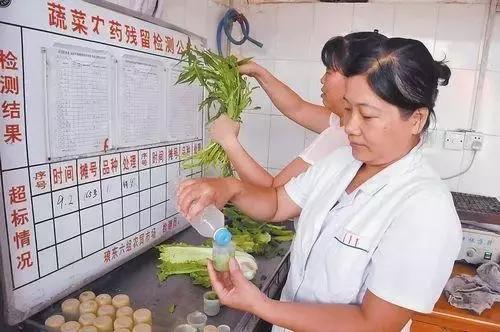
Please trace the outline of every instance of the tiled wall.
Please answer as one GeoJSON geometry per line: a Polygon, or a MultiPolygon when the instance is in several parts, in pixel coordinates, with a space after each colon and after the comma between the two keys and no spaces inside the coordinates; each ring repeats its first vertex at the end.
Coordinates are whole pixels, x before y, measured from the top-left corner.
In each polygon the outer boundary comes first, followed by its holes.
{"type": "MultiPolygon", "coordinates": [[[[426,152],[431,162],[443,177],[457,173],[468,165],[472,155],[470,151],[452,151],[442,149],[444,130],[454,129],[475,129],[485,134],[483,150],[478,152],[473,166],[469,172],[448,182],[451,189],[464,192],[500,196],[500,91],[500,13],[496,17],[484,87],[477,103],[478,126],[474,128],[472,123],[477,83],[489,4],[483,3],[467,4],[409,1],[361,4],[307,3],[259,4],[238,6],[250,22],[253,37],[264,43],[264,48],[260,49],[249,43],[231,49],[235,54],[243,56],[254,56],[257,61],[289,85],[307,100],[320,103],[320,78],[324,69],[319,57],[322,46],[329,37],[355,31],[376,29],[389,36],[404,36],[422,40],[437,60],[445,56],[452,71],[451,83],[446,87],[441,88],[436,108],[437,127],[429,133],[426,152]]],[[[303,149],[315,136],[281,115],[261,90],[254,95],[254,104],[263,107],[258,111],[250,111],[246,114],[240,137],[245,146],[256,159],[273,173],[277,172],[303,149]]]]}

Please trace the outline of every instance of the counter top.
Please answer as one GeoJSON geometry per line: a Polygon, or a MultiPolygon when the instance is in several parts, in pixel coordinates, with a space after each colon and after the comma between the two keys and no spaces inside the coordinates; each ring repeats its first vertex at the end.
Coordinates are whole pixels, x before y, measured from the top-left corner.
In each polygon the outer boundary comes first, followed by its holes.
{"type": "MultiPolygon", "coordinates": [[[[158,252],[154,247],[104,276],[91,283],[73,295],[77,297],[82,290],[93,290],[96,294],[103,293],[108,293],[112,296],[119,293],[124,293],[130,296],[133,309],[145,307],[151,310],[153,314],[153,326],[155,332],[173,331],[174,327],[186,322],[186,314],[198,310],[203,312],[203,302],[202,295],[207,289],[192,284],[190,277],[180,276],[173,276],[160,283],[157,277],[158,252]],[[168,307],[173,304],[177,305],[173,314],[169,313],[168,307]]],[[[276,295],[284,283],[288,269],[288,254],[283,257],[277,257],[270,259],[256,257],[259,268],[254,282],[265,292],[270,296],[276,295]]],[[[258,322],[257,318],[245,313],[222,306],[220,313],[214,317],[209,317],[207,323],[212,325],[227,324],[236,331],[252,331],[258,322]]],[[[167,240],[166,243],[177,242],[183,242],[193,244],[201,244],[205,239],[196,233],[191,227],[167,240]]],[[[62,301],[53,305],[32,318],[34,322],[43,323],[47,317],[60,311],[60,305],[62,301]]],[[[289,243],[283,244],[288,249],[289,243]]]]}

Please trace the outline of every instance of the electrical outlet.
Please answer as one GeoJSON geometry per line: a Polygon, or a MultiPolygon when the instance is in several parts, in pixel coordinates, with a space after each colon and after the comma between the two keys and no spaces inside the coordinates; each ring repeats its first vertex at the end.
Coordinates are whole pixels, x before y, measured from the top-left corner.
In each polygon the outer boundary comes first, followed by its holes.
{"type": "Polygon", "coordinates": [[[475,149],[476,151],[481,149],[483,142],[483,135],[482,133],[474,132],[466,132],[465,135],[464,146],[464,150],[472,150],[472,146],[475,142],[475,149]]]}
{"type": "Polygon", "coordinates": [[[463,150],[464,146],[465,134],[463,131],[447,131],[445,132],[444,141],[444,148],[450,150],[463,150]]]}

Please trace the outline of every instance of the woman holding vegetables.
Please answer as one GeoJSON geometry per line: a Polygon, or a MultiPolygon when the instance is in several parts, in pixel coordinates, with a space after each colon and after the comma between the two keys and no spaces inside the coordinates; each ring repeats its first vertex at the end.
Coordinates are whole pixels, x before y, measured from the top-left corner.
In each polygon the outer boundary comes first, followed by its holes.
{"type": "Polygon", "coordinates": [[[428,128],[437,95],[437,87],[448,83],[450,71],[443,63],[435,61],[422,43],[413,39],[390,38],[372,50],[355,58],[347,74],[344,123],[350,146],[340,148],[285,185],[274,188],[253,185],[233,178],[188,180],[181,184],[178,194],[178,209],[189,220],[210,203],[220,207],[230,201],[246,214],[258,220],[282,221],[300,215],[296,236],[292,245],[290,270],[280,301],[269,299],[242,276],[236,262],[232,259],[229,275],[218,275],[209,262],[209,271],[212,284],[222,303],[234,308],[250,312],[275,325],[274,330],[311,331],[408,331],[412,312],[431,312],[449,276],[461,243],[461,228],[449,191],[438,175],[426,162],[420,150],[421,138],[428,128]],[[422,271],[433,271],[423,278],[422,271]]]}
{"type": "Polygon", "coordinates": [[[344,37],[340,36],[330,39],[324,46],[321,53],[321,59],[326,68],[326,72],[321,79],[323,106],[313,104],[304,100],[264,68],[253,62],[246,63],[239,67],[241,73],[255,78],[270,98],[274,105],[286,116],[300,125],[317,133],[322,133],[303,152],[274,177],[261,166],[247,153],[238,140],[239,124],[223,114],[213,122],[210,128],[211,139],[223,147],[239,177],[244,181],[258,185],[276,187],[284,184],[293,177],[305,171],[309,166],[322,159],[337,148],[348,144],[347,136],[344,131],[342,117],[344,112],[342,99],[345,92],[345,74],[348,70],[351,59],[362,53],[375,47],[386,37],[376,32],[358,32],[349,34],[344,37]]]}

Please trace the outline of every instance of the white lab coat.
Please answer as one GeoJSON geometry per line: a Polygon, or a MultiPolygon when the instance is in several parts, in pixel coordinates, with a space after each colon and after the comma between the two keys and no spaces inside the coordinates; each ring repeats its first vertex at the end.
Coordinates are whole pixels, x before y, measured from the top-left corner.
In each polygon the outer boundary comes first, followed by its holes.
{"type": "MultiPolygon", "coordinates": [[[[302,302],[360,304],[367,289],[386,301],[411,310],[425,313],[431,312],[450,274],[461,245],[462,236],[460,224],[449,190],[428,164],[417,146],[409,154],[386,168],[360,186],[355,192],[347,195],[345,190],[362,164],[353,158],[350,147],[340,148],[304,173],[293,179],[285,187],[287,194],[302,209],[291,251],[291,265],[281,300],[302,302]]],[[[278,327],[274,327],[272,331],[283,331],[278,327]]]]}

